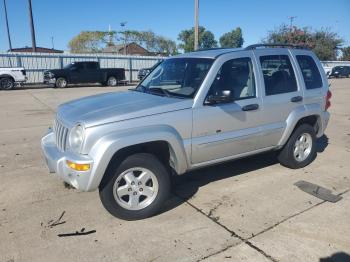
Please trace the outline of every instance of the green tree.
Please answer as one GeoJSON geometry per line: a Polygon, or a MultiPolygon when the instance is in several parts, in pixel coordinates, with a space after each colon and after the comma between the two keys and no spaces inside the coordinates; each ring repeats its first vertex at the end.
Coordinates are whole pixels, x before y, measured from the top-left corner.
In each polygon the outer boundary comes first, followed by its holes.
{"type": "Polygon", "coordinates": [[[265,43],[284,44],[291,44],[302,45],[307,47],[313,50],[320,60],[336,60],[338,52],[343,41],[336,33],[328,30],[329,29],[324,29],[313,31],[307,27],[301,28],[295,27],[291,28],[286,25],[281,25],[280,27],[274,30],[269,32],[268,35],[264,41],[265,43]]]}
{"type": "Polygon", "coordinates": [[[350,61],[350,46],[348,46],[343,48],[342,49],[342,55],[341,60],[346,61],[350,61]]]}
{"type": "Polygon", "coordinates": [[[112,32],[92,31],[83,31],[80,33],[71,40],[70,41],[68,45],[71,52],[74,53],[82,53],[99,52],[103,46],[104,46],[109,42],[111,35],[113,38],[116,33],[117,32],[112,32]]]}
{"type": "Polygon", "coordinates": [[[149,51],[152,52],[165,53],[163,54],[173,55],[177,53],[177,49],[175,41],[169,39],[162,36],[157,35],[152,31],[144,31],[129,30],[121,32],[118,33],[122,36],[121,38],[124,42],[125,40],[129,43],[134,42],[142,46],[149,51]]]}
{"type": "MultiPolygon", "coordinates": [[[[214,35],[211,31],[205,29],[205,27],[200,26],[199,29],[199,36],[198,43],[199,49],[205,49],[217,47],[217,42],[214,35]]],[[[181,31],[179,35],[178,36],[178,40],[182,42],[179,44],[179,48],[183,49],[185,52],[189,52],[194,51],[194,28],[190,29],[181,31]]]]}
{"type": "Polygon", "coordinates": [[[233,29],[233,30],[222,35],[219,40],[220,44],[221,47],[226,48],[237,48],[242,47],[244,40],[242,35],[242,31],[240,27],[235,28],[237,29],[233,29]]]}

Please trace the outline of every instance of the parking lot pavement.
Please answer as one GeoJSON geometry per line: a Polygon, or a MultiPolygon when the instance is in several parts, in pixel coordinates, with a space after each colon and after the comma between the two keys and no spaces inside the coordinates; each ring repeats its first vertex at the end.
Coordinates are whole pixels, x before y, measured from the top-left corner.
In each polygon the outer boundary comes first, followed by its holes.
{"type": "Polygon", "coordinates": [[[97,87],[58,89],[49,88],[20,90],[0,93],[0,261],[197,261],[201,260],[218,261],[318,261],[329,258],[341,258],[350,259],[350,115],[350,79],[336,79],[331,81],[333,93],[330,122],[325,136],[318,140],[318,156],[310,166],[297,170],[290,170],[278,164],[273,153],[264,154],[195,171],[176,178],[173,197],[168,201],[166,208],[160,215],[141,221],[128,222],[114,218],[105,211],[100,203],[97,192],[81,193],[65,187],[61,181],[48,173],[40,153],[40,138],[51,124],[57,107],[60,103],[84,96],[113,91],[125,91],[129,87],[97,87]],[[305,180],[330,189],[335,193],[342,194],[343,199],[336,203],[325,202],[300,190],[292,184],[300,180],[305,180]],[[74,233],[83,229],[92,233],[84,236],[58,237],[63,233],[74,233]]]}

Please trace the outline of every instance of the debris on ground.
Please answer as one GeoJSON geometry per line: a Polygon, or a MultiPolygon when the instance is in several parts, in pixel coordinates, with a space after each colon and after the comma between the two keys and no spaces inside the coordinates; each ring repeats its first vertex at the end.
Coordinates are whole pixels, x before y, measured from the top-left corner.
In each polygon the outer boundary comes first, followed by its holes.
{"type": "Polygon", "coordinates": [[[58,237],[64,237],[75,236],[88,235],[94,233],[96,233],[96,230],[86,231],[85,232],[85,228],[82,228],[79,233],[77,230],[75,233],[70,233],[58,234],[58,237]]]}
{"type": "Polygon", "coordinates": [[[328,189],[312,183],[305,181],[301,180],[293,184],[296,186],[301,190],[314,196],[325,201],[331,202],[333,203],[337,202],[343,198],[339,195],[332,194],[332,191],[328,189]]]}

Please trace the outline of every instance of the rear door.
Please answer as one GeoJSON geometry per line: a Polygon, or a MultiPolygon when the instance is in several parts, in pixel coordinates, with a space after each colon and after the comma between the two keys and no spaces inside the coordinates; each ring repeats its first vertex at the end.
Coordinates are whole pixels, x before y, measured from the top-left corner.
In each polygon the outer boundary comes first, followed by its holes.
{"type": "Polygon", "coordinates": [[[299,107],[303,107],[303,90],[300,85],[301,79],[297,76],[299,76],[296,65],[289,50],[284,48],[276,48],[272,49],[260,49],[253,51],[259,64],[259,72],[263,80],[262,97],[263,97],[262,116],[261,135],[257,142],[257,148],[265,148],[278,145],[287,124],[287,119],[291,112],[299,107]]]}

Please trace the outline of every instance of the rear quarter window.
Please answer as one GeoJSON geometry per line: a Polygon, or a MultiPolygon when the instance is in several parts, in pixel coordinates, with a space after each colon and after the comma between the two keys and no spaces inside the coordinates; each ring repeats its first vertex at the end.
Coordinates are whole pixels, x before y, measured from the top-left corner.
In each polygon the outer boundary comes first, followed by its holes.
{"type": "Polygon", "coordinates": [[[296,58],[302,72],[303,77],[306,89],[314,89],[321,88],[323,85],[321,76],[317,66],[314,60],[311,56],[305,55],[297,55],[296,58]]]}

